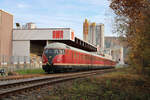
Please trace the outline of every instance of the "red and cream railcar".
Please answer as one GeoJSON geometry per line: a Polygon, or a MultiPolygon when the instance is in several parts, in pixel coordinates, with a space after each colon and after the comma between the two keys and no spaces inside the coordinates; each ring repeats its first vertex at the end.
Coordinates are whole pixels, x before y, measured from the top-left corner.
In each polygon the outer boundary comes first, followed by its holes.
{"type": "Polygon", "coordinates": [[[54,72],[70,70],[88,70],[95,69],[106,68],[110,68],[114,67],[116,63],[115,62],[111,60],[106,58],[99,55],[93,54],[95,53],[86,52],[86,51],[75,48],[72,47],[62,43],[52,43],[45,47],[42,57],[43,63],[42,67],[45,72],[55,71],[54,72]]]}

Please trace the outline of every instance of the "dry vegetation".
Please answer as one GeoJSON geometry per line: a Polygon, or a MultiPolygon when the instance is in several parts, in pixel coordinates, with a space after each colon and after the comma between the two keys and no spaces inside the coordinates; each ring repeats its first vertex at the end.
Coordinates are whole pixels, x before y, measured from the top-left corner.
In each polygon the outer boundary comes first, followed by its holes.
{"type": "Polygon", "coordinates": [[[76,81],[62,83],[53,87],[50,95],[43,98],[41,99],[44,100],[150,100],[150,78],[148,75],[144,75],[144,76],[136,74],[131,68],[124,68],[122,69],[118,69],[117,72],[113,72],[108,74],[91,77],[84,79],[74,80],[76,81]]]}
{"type": "Polygon", "coordinates": [[[146,67],[150,67],[150,28],[150,0],[110,0],[111,4],[110,3],[110,8],[113,10],[116,15],[115,21],[115,25],[114,32],[118,34],[127,44],[129,48],[129,60],[128,60],[137,71],[141,74],[143,74],[146,67]]]}

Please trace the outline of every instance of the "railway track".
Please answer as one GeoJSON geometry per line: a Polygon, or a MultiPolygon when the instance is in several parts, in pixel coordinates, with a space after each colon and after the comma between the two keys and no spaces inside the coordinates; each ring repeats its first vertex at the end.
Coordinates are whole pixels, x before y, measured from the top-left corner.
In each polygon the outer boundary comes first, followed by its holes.
{"type": "Polygon", "coordinates": [[[6,77],[0,77],[0,82],[7,81],[17,80],[24,79],[32,78],[37,77],[46,76],[48,74],[36,74],[32,75],[17,75],[6,77]]]}
{"type": "Polygon", "coordinates": [[[82,78],[98,74],[101,74],[111,72],[115,70],[113,69],[106,69],[104,70],[97,70],[93,71],[81,72],[71,74],[67,74],[66,76],[66,74],[59,76],[48,76],[38,77],[25,79],[21,79],[16,81],[13,80],[8,82],[6,81],[1,82],[0,85],[0,98],[2,98],[14,95],[14,94],[26,91],[31,91],[47,85],[51,85],[53,84],[62,82],[75,79],[80,78],[82,78]]]}

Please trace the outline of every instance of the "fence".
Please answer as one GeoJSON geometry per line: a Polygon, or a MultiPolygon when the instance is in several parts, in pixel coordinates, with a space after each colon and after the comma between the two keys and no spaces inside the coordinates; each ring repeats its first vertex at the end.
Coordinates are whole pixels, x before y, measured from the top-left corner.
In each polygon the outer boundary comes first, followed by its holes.
{"type": "Polygon", "coordinates": [[[20,56],[15,56],[7,57],[9,56],[0,55],[0,69],[5,69],[5,71],[10,72],[8,71],[13,71],[25,69],[30,69],[41,68],[42,66],[42,61],[41,57],[34,57],[20,56]]]}

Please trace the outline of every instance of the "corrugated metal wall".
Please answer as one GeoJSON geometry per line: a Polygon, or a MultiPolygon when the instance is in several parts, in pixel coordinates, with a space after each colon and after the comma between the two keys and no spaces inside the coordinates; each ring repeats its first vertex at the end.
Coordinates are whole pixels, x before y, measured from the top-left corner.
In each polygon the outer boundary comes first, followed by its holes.
{"type": "Polygon", "coordinates": [[[30,54],[30,41],[13,41],[13,56],[28,56],[29,58],[30,54]]]}

